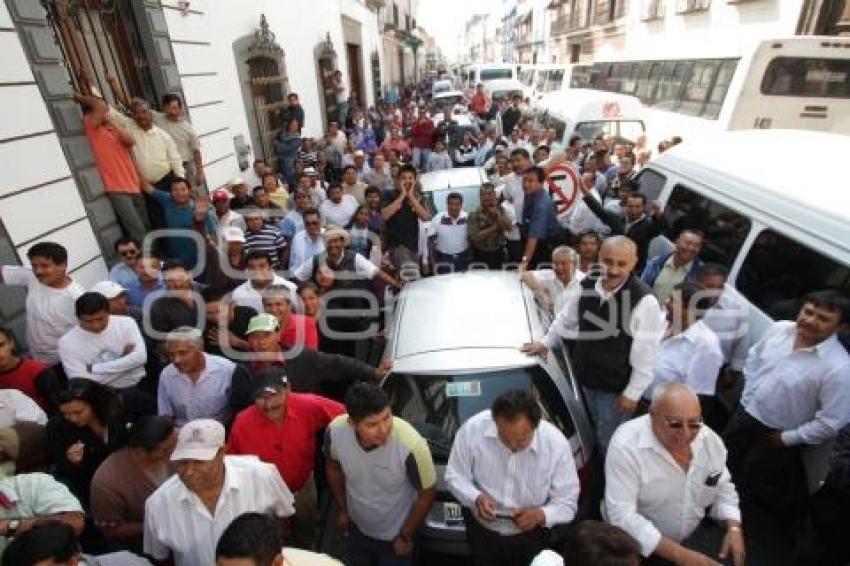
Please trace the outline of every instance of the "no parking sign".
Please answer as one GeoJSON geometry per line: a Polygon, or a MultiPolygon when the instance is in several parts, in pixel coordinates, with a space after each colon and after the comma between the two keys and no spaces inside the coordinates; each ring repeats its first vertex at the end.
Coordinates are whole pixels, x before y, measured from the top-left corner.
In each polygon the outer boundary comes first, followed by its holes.
{"type": "Polygon", "coordinates": [[[558,219],[562,220],[568,217],[578,200],[577,198],[579,191],[579,175],[575,168],[572,164],[562,163],[554,166],[550,169],[547,178],[550,195],[555,203],[558,219]]]}

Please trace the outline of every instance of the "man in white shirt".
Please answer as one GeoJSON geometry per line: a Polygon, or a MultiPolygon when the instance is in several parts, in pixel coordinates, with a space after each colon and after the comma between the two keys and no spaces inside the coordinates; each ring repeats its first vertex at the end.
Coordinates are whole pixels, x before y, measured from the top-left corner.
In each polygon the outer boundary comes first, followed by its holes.
{"type": "Polygon", "coordinates": [[[296,289],[294,284],[275,273],[272,267],[271,261],[267,255],[258,251],[247,255],[245,264],[248,280],[232,291],[232,299],[236,306],[252,307],[258,313],[264,312],[262,305],[262,292],[273,285],[281,285],[290,289],[291,295],[291,304],[298,305],[296,289]]]}
{"type": "MultiPolygon", "coordinates": [[[[368,175],[370,170],[364,170],[360,169],[355,165],[345,166],[343,170],[341,186],[343,191],[343,195],[351,196],[355,199],[358,205],[365,204],[365,192],[367,184],[361,176],[368,175]]],[[[359,160],[363,161],[363,166],[369,168],[365,161],[365,156],[361,150],[355,153],[355,163],[359,160]],[[362,155],[358,158],[358,153],[362,155]]],[[[330,198],[330,190],[335,184],[331,185],[326,193],[330,198]]]]}
{"type": "Polygon", "coordinates": [[[294,512],[293,496],[274,466],[251,456],[225,456],[225,429],[218,421],[202,419],[190,422],[181,428],[176,448],[171,456],[177,475],[168,480],[149,497],[145,505],[144,552],[155,559],[164,561],[171,558],[176,566],[208,566],[216,563],[215,550],[219,538],[234,519],[245,512],[269,513],[280,519],[291,516],[294,512]]]}
{"type": "Polygon", "coordinates": [[[637,248],[633,241],[623,235],[606,238],[600,249],[599,259],[603,272],[600,278],[586,278],[565,300],[564,306],[541,341],[523,345],[522,352],[542,355],[565,339],[574,340],[573,361],[577,377],[584,390],[593,419],[600,448],[603,454],[616,427],[634,413],[641,395],[651,381],[659,342],[664,330],[663,318],[657,301],[649,288],[632,273],[637,261],[637,248]]]}
{"type": "Polygon", "coordinates": [[[87,292],[77,299],[75,307],[79,324],[67,332],[59,341],[58,346],[60,358],[66,374],[70,378],[86,378],[120,390],[136,386],[145,375],[145,364],[148,359],[144,340],[135,321],[128,316],[109,315],[109,300],[102,294],[95,292],[87,292]]]}
{"type": "Polygon", "coordinates": [[[729,272],[724,266],[714,263],[705,263],[696,280],[704,289],[710,304],[703,318],[703,323],[711,329],[718,337],[726,370],[724,377],[732,384],[739,377],[746,361],[748,350],[748,305],[744,302],[736,299],[732,293],[724,291],[729,272]]]}
{"type": "Polygon", "coordinates": [[[433,260],[435,275],[466,271],[469,264],[468,217],[467,212],[462,210],[463,198],[459,192],[452,192],[447,197],[446,211],[436,215],[431,219],[426,233],[430,240],[430,253],[433,260]]]}
{"type": "Polygon", "coordinates": [[[68,258],[66,249],[62,245],[52,242],[39,242],[28,249],[27,254],[31,267],[4,265],[0,271],[0,283],[27,287],[26,310],[27,345],[33,358],[53,367],[61,373],[62,368],[59,363],[58,340],[71,328],[77,324],[74,307],[75,300],[84,293],[83,287],[74,281],[67,273],[68,258]]]}
{"type": "Polygon", "coordinates": [[[578,255],[574,249],[568,246],[557,246],[552,253],[552,269],[542,269],[531,271],[526,271],[521,274],[522,281],[537,294],[541,295],[549,310],[557,314],[563,309],[566,300],[569,295],[568,290],[574,292],[586,275],[577,269],[578,255]]]}
{"type": "Polygon", "coordinates": [[[723,433],[729,451],[729,467],[745,504],[754,500],[777,515],[790,519],[797,516],[806,501],[808,490],[800,453],[803,446],[820,444],[835,437],[840,429],[850,421],[850,356],[838,340],[837,332],[850,318],[850,301],[838,291],[826,290],[806,294],[796,321],[775,321],[750,350],[743,372],[745,383],[739,406],[723,433]]]}
{"type": "Polygon", "coordinates": [[[644,393],[645,400],[651,398],[653,389],[663,383],[674,381],[688,385],[699,397],[703,416],[712,410],[717,378],[723,359],[718,337],[701,320],[708,303],[702,287],[694,283],[682,283],[674,287],[665,306],[668,325],[660,344],[653,373],[653,382],[644,393]]]}
{"type": "Polygon", "coordinates": [[[357,200],[349,194],[344,194],[342,186],[338,183],[332,183],[327,190],[328,199],[322,202],[319,208],[323,226],[334,225],[345,228],[359,205],[357,200]]]}
{"type": "Polygon", "coordinates": [[[699,401],[696,396],[686,385],[670,382],[658,387],[653,394],[650,413],[622,424],[612,438],[605,462],[605,494],[603,514],[607,521],[623,529],[639,542],[642,556],[658,558],[680,565],[714,565],[728,556],[735,566],[744,566],[745,547],[737,494],[726,466],[726,450],[719,436],[702,423],[699,401]],[[717,559],[711,558],[688,548],[682,544],[697,528],[704,517],[707,506],[711,508],[710,515],[715,520],[724,522],[727,530],[717,559]]]}
{"type": "Polygon", "coordinates": [[[530,563],[539,552],[548,546],[548,528],[571,522],[576,513],[580,486],[570,445],[562,432],[542,418],[541,406],[528,390],[513,390],[501,394],[493,401],[491,409],[483,411],[467,420],[456,433],[444,479],[454,496],[468,511],[464,516],[467,538],[474,564],[478,566],[511,566],[530,563]]]}
{"type": "Polygon", "coordinates": [[[522,148],[516,148],[511,151],[510,156],[511,165],[513,172],[504,178],[504,183],[502,194],[506,201],[512,204],[517,218],[521,218],[523,211],[525,193],[523,189],[523,178],[524,172],[531,166],[530,156],[527,150],[522,148]]]}

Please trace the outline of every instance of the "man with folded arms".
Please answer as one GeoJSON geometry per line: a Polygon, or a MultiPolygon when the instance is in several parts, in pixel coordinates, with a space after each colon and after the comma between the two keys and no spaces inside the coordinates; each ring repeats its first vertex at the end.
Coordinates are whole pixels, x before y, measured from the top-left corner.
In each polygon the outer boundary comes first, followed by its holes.
{"type": "Polygon", "coordinates": [[[726,465],[726,448],[718,435],[703,424],[699,401],[689,386],[676,382],[668,382],[656,388],[653,392],[649,414],[632,420],[620,426],[612,438],[605,461],[606,488],[603,514],[608,522],[623,529],[638,541],[647,564],[694,566],[714,566],[729,556],[734,566],[743,566],[745,554],[738,495],[726,465]],[[726,532],[717,560],[690,549],[682,543],[698,528],[708,506],[712,518],[725,524],[726,532]]]}

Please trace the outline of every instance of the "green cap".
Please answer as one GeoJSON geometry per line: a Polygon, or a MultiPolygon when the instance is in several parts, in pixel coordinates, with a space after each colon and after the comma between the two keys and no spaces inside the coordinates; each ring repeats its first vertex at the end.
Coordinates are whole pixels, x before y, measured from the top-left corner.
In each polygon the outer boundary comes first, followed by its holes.
{"type": "Polygon", "coordinates": [[[250,334],[254,332],[263,331],[271,332],[279,330],[279,323],[276,317],[267,313],[263,313],[255,316],[250,319],[246,333],[246,334],[250,334]]]}

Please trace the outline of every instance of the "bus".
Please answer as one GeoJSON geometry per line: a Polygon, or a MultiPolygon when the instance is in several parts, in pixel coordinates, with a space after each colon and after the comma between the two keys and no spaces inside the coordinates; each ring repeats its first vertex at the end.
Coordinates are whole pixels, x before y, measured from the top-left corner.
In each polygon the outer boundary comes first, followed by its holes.
{"type": "Polygon", "coordinates": [[[587,88],[587,81],[582,82],[580,78],[573,83],[574,73],[589,69],[588,65],[577,65],[549,63],[549,64],[524,65],[520,72],[519,79],[530,91],[530,97],[533,104],[545,94],[561,91],[570,88],[587,88]]]}
{"type": "Polygon", "coordinates": [[[704,57],[688,58],[612,60],[595,62],[589,70],[589,82],[592,89],[636,96],[644,104],[649,139],[652,144],[672,136],[695,137],[710,131],[749,129],[794,129],[850,134],[850,38],[809,36],[759,40],[751,48],[737,51],[718,46],[704,57]]]}
{"type": "Polygon", "coordinates": [[[477,84],[481,83],[485,84],[489,81],[499,79],[517,79],[517,65],[509,63],[482,63],[470,65],[466,70],[466,87],[473,90],[477,84]]]}

